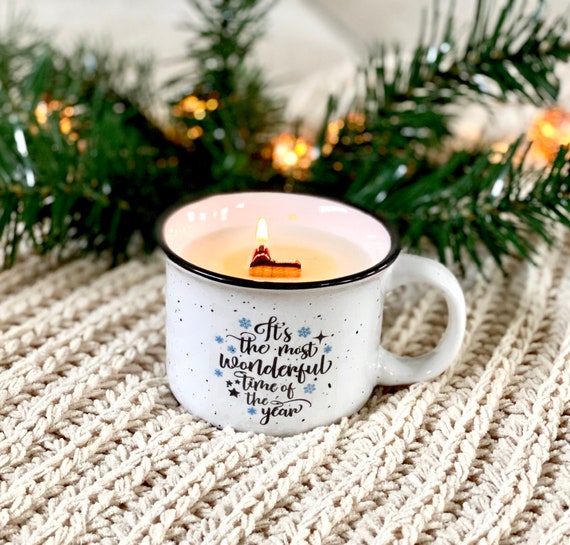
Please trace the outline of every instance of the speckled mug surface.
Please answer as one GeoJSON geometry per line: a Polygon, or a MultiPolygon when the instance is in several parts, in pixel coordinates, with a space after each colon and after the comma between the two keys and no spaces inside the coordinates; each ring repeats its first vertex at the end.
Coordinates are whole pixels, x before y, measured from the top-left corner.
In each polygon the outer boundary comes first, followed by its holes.
{"type": "Polygon", "coordinates": [[[358,410],[367,400],[376,384],[399,385],[436,377],[451,364],[460,347],[465,329],[465,305],[462,291],[456,279],[443,265],[425,258],[400,253],[397,237],[387,225],[367,213],[342,203],[312,196],[277,193],[235,193],[212,196],[177,208],[158,222],[159,242],[166,255],[166,337],[168,382],[174,395],[185,409],[219,427],[231,426],[237,430],[261,432],[273,435],[289,435],[331,423],[358,410]],[[268,218],[276,231],[293,216],[298,225],[324,230],[346,238],[359,245],[370,256],[368,266],[351,274],[321,281],[276,282],[233,277],[195,265],[184,249],[192,238],[205,236],[216,230],[254,224],[261,214],[268,218]],[[431,353],[415,358],[398,357],[380,346],[383,301],[386,291],[410,282],[426,282],[441,289],[448,304],[448,327],[439,345],[431,353]]]}

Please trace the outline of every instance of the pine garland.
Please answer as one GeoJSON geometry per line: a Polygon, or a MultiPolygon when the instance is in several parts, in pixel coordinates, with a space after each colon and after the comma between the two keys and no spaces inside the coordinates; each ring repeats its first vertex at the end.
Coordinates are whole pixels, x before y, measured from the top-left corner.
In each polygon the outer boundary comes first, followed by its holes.
{"type": "MultiPolygon", "coordinates": [[[[410,247],[419,249],[422,238],[426,237],[435,245],[442,261],[446,261],[446,249],[450,250],[452,258],[463,267],[464,253],[481,265],[479,246],[482,242],[500,266],[505,256],[515,255],[529,260],[533,251],[528,233],[533,232],[550,242],[549,221],[553,219],[570,226],[568,171],[567,153],[562,149],[549,171],[530,173],[525,161],[527,154],[521,137],[498,159],[491,149],[445,151],[451,132],[452,109],[474,102],[489,104],[514,100],[540,105],[551,104],[558,96],[559,84],[553,72],[557,61],[566,61],[570,54],[570,45],[561,41],[567,27],[564,18],[548,24],[542,17],[543,1],[534,12],[524,15],[524,3],[508,0],[495,21],[491,21],[486,1],[478,2],[474,22],[465,45],[460,46],[451,8],[443,23],[436,8],[433,13],[431,27],[422,35],[409,62],[397,45],[390,51],[381,45],[363,70],[363,88],[356,98],[351,113],[345,116],[334,148],[314,165],[311,179],[320,192],[332,190],[335,196],[393,219],[410,247]],[[522,191],[523,181],[535,187],[528,195],[522,191]],[[391,69],[386,64],[394,57],[396,66],[391,69]]],[[[332,102],[327,123],[336,116],[332,102]]],[[[326,147],[326,133],[323,129],[321,144],[326,147]]]]}
{"type": "Polygon", "coordinates": [[[355,98],[348,111],[340,111],[333,96],[317,140],[318,158],[302,169],[285,170],[271,160],[275,137],[284,129],[282,102],[269,91],[260,69],[251,65],[250,54],[261,32],[269,3],[258,0],[189,0],[201,19],[187,29],[192,37],[187,56],[193,67],[168,83],[174,94],[167,123],[154,121],[152,105],[159,99],[152,91],[150,65],[135,58],[81,46],[68,56],[23,22],[13,23],[0,39],[0,236],[2,265],[12,266],[23,241],[30,241],[39,253],[65,249],[71,243],[89,252],[109,250],[117,262],[138,250],[133,242],[142,241],[143,250],[152,251],[154,223],[158,214],[176,201],[216,192],[263,189],[309,192],[341,199],[392,219],[397,225],[407,246],[417,249],[426,237],[435,245],[442,260],[451,259],[463,266],[467,257],[481,266],[483,245],[500,266],[508,255],[532,260],[532,233],[550,242],[552,221],[570,226],[568,149],[562,148],[548,169],[537,170],[528,165],[525,139],[516,140],[501,157],[489,148],[450,150],[451,122],[462,104],[516,101],[543,106],[556,102],[559,86],[554,66],[570,57],[565,18],[549,24],[544,15],[545,1],[533,13],[525,13],[523,0],[506,0],[497,18],[491,17],[488,2],[479,0],[466,44],[459,42],[452,9],[443,18],[434,2],[429,25],[409,57],[398,47],[377,46],[357,77],[355,98]]]}

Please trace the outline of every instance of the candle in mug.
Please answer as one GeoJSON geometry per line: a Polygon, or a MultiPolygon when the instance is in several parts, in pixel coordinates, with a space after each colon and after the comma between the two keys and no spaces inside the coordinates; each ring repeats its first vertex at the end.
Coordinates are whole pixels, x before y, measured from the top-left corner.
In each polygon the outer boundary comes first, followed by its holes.
{"type": "Polygon", "coordinates": [[[301,274],[297,276],[290,275],[282,276],[252,276],[249,269],[252,262],[252,254],[256,246],[255,226],[245,227],[222,228],[188,243],[181,254],[183,258],[194,265],[217,273],[238,278],[263,281],[294,282],[307,282],[332,279],[349,275],[371,267],[370,259],[362,249],[350,241],[337,235],[311,228],[292,225],[281,225],[272,231],[271,242],[267,244],[272,258],[277,262],[290,262],[299,261],[301,265],[301,274]]]}

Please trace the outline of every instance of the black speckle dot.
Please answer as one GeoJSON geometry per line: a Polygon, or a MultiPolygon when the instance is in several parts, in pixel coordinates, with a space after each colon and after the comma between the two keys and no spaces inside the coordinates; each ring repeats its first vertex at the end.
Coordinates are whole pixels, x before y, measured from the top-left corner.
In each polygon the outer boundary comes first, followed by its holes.
{"type": "Polygon", "coordinates": [[[331,383],[328,383],[328,388],[332,388],[332,387],[331,383]]]}

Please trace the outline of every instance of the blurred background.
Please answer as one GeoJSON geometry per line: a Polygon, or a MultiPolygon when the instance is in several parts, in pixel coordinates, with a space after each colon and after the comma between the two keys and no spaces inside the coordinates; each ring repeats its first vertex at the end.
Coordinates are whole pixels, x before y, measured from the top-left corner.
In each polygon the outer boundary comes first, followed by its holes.
{"type": "MultiPolygon", "coordinates": [[[[414,45],[423,23],[423,11],[430,11],[433,0],[278,0],[272,8],[266,26],[266,33],[256,49],[256,60],[262,67],[267,79],[276,92],[288,99],[288,115],[291,119],[302,117],[308,125],[320,122],[327,94],[350,88],[355,67],[366,55],[367,48],[379,41],[390,44],[398,41],[405,49],[414,45]]],[[[179,70],[190,33],[182,28],[183,23],[193,20],[193,14],[187,0],[1,0],[0,5],[0,25],[5,26],[15,14],[27,14],[30,21],[53,35],[55,43],[65,48],[85,39],[93,43],[106,44],[118,51],[130,51],[154,57],[157,66],[156,79],[158,84],[179,70]]],[[[504,107],[504,115],[492,129],[501,133],[511,130],[517,132],[527,123],[532,111],[504,107]]],[[[473,17],[475,0],[462,0],[456,10],[456,20],[461,25],[473,17]]],[[[569,0],[549,0],[548,11],[553,18],[568,17],[569,0]]],[[[563,82],[560,103],[570,108],[570,69],[561,65],[560,72],[563,82]]],[[[481,131],[481,118],[477,112],[466,112],[464,121],[465,131],[481,131]]],[[[449,5],[449,0],[440,0],[441,12],[445,13],[449,5]]],[[[528,1],[528,10],[538,2],[528,1]]],[[[504,2],[495,2],[496,9],[504,2]]]]}

